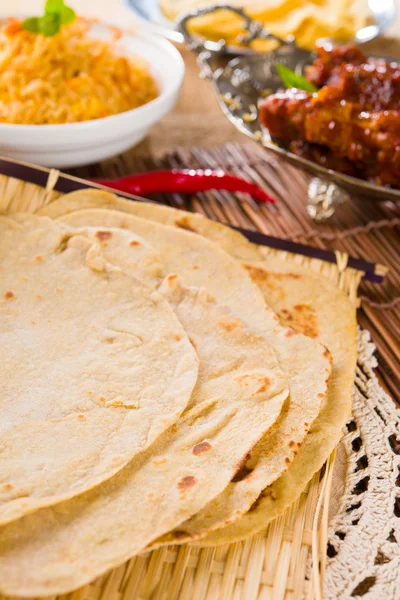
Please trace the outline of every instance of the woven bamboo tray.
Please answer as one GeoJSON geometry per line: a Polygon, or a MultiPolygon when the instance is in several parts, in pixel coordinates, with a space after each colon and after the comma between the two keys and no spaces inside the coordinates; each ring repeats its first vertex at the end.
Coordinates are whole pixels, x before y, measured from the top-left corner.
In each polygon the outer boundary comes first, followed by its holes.
{"type": "MultiPolygon", "coordinates": [[[[265,531],[244,541],[219,547],[195,548],[187,546],[169,546],[136,557],[85,587],[59,598],[71,600],[136,600],[148,598],[155,600],[223,600],[227,599],[298,600],[321,600],[323,596],[323,583],[325,570],[328,521],[328,510],[335,456],[334,452],[324,469],[316,474],[302,494],[282,516],[271,523],[265,531]]],[[[0,158],[0,174],[0,213],[8,214],[20,211],[34,212],[62,194],[89,185],[78,178],[0,158]]],[[[347,253],[337,253],[337,264],[333,265],[296,254],[269,249],[270,254],[278,254],[282,259],[303,264],[327,277],[346,293],[358,307],[357,289],[362,274],[347,267],[347,253]]]]}

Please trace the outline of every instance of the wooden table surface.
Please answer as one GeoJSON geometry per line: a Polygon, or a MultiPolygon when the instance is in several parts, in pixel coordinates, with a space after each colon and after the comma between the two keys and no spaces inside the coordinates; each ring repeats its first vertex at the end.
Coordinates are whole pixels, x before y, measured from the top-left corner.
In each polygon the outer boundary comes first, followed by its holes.
{"type": "MultiPolygon", "coordinates": [[[[222,114],[218,106],[209,82],[199,79],[199,72],[194,55],[180,46],[186,65],[186,74],[184,83],[178,103],[174,110],[159,123],[151,132],[149,137],[134,150],[139,154],[159,155],[177,146],[189,147],[194,146],[213,147],[229,142],[239,142],[248,141],[226,119],[222,114]]],[[[118,23],[124,26],[135,26],[135,19],[132,13],[124,6],[120,0],[69,0],[68,4],[74,7],[77,12],[90,16],[94,16],[118,23]]],[[[399,7],[396,22],[388,33],[388,39],[378,40],[370,44],[371,52],[375,52],[400,57],[400,0],[397,0],[399,7]]],[[[10,14],[11,5],[13,14],[22,13],[39,14],[45,0],[13,0],[12,4],[7,0],[0,0],[0,14],[10,14]]]]}

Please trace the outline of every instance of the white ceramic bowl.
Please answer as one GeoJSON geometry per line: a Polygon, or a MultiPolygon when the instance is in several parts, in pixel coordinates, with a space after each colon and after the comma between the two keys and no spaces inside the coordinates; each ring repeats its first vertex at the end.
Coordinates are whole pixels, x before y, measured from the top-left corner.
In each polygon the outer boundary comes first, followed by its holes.
{"type": "MultiPolygon", "coordinates": [[[[156,99],[140,107],[116,115],[84,122],[49,125],[0,124],[0,154],[19,160],[29,162],[48,167],[67,168],[96,162],[120,153],[140,142],[148,133],[150,129],[175,106],[184,75],[184,63],[179,53],[172,44],[161,38],[145,32],[140,32],[133,34],[125,33],[118,43],[124,53],[130,53],[145,59],[151,73],[157,82],[160,92],[156,99]]],[[[97,25],[98,30],[107,31],[106,26],[97,25]]]]}

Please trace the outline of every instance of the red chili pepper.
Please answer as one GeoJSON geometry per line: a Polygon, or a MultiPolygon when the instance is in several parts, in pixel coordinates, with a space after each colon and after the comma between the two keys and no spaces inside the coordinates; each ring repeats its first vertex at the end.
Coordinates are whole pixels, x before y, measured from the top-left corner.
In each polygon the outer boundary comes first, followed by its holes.
{"type": "Polygon", "coordinates": [[[271,197],[258,186],[244,179],[225,173],[221,170],[214,171],[210,170],[186,170],[154,171],[113,180],[105,179],[96,179],[92,181],[120,191],[141,196],[146,196],[156,193],[195,193],[215,189],[236,192],[248,193],[259,202],[275,203],[276,199],[271,197]]]}

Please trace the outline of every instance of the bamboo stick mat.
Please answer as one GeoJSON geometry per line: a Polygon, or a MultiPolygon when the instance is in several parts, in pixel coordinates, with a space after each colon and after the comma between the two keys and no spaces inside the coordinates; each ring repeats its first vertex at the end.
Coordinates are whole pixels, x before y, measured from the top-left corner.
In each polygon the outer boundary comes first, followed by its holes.
{"type": "Polygon", "coordinates": [[[354,197],[351,202],[339,206],[334,216],[325,224],[317,224],[310,220],[306,212],[308,176],[281,159],[277,159],[255,144],[238,145],[229,144],[218,148],[208,149],[195,148],[175,150],[158,159],[135,156],[132,151],[97,165],[75,169],[72,173],[83,178],[106,177],[116,177],[161,168],[221,168],[251,180],[279,199],[278,205],[261,205],[242,195],[216,191],[198,194],[194,196],[173,194],[154,196],[157,200],[173,206],[203,213],[208,217],[226,223],[327,249],[343,251],[357,258],[363,258],[389,267],[389,272],[382,285],[363,282],[360,287],[361,305],[358,316],[360,325],[370,331],[379,353],[379,376],[391,395],[400,403],[400,231],[400,203],[372,201],[354,197]]]}
{"type": "MultiPolygon", "coordinates": [[[[51,598],[59,600],[143,600],[150,597],[154,600],[213,600],[217,598],[281,600],[323,600],[322,588],[327,556],[326,552],[329,500],[333,483],[335,451],[321,472],[316,474],[301,495],[283,515],[272,522],[265,531],[243,541],[219,547],[194,548],[187,546],[170,546],[135,557],[86,586],[69,594],[51,598]],[[309,568],[311,555],[313,559],[312,572],[309,568]]],[[[172,153],[156,163],[150,159],[133,158],[131,152],[100,165],[78,170],[74,173],[86,178],[99,175],[114,176],[161,167],[201,166],[222,167],[252,179],[281,198],[279,207],[260,206],[231,194],[214,192],[189,198],[173,195],[158,198],[177,206],[202,212],[210,217],[236,225],[302,241],[312,238],[314,245],[348,251],[347,247],[337,248],[330,237],[308,227],[304,206],[305,178],[277,160],[267,160],[267,155],[256,148],[229,146],[211,151],[194,149],[172,153]],[[298,193],[303,188],[303,197],[298,193]]],[[[55,188],[60,172],[38,169],[47,176],[30,180],[32,168],[14,164],[0,178],[1,199],[0,212],[33,211],[61,194],[55,188]]],[[[365,285],[365,303],[374,313],[387,310],[389,315],[398,310],[396,297],[397,283],[390,280],[379,291],[365,285]]],[[[337,278],[336,267],[331,272],[341,289],[348,287],[348,278],[337,278]]],[[[378,262],[385,262],[372,253],[367,255],[361,251],[360,256],[378,262]]],[[[377,329],[386,345],[388,330],[381,326],[377,329]]],[[[395,231],[393,223],[380,224],[376,229],[386,228],[395,231]]],[[[363,309],[363,314],[371,329],[374,322],[363,309]]],[[[395,344],[396,330],[392,327],[391,334],[395,344]]],[[[351,234],[361,235],[359,228],[351,234]]]]}

